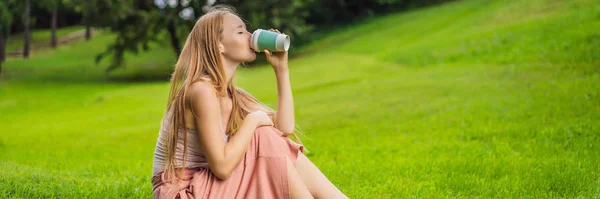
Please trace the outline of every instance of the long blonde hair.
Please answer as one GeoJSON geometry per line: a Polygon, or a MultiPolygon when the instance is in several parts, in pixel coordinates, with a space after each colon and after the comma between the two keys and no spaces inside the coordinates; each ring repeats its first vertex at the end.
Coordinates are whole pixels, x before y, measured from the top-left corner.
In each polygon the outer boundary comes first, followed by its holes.
{"type": "MultiPolygon", "coordinates": [[[[187,153],[187,134],[184,132],[186,124],[184,115],[186,107],[185,97],[191,84],[198,81],[205,81],[202,77],[208,77],[216,90],[218,96],[223,97],[228,96],[232,98],[233,106],[231,115],[227,123],[227,127],[226,131],[229,136],[234,135],[237,129],[244,119],[247,114],[253,111],[251,107],[256,107],[265,112],[273,119],[275,114],[273,110],[260,102],[250,94],[242,89],[234,86],[233,80],[226,85],[227,81],[224,68],[219,51],[219,42],[222,38],[223,24],[223,19],[225,15],[230,14],[238,15],[230,8],[225,6],[215,6],[209,10],[201,17],[197,21],[187,38],[177,62],[171,78],[170,89],[166,111],[172,115],[168,120],[168,138],[165,144],[167,149],[165,171],[168,179],[175,179],[176,173],[176,162],[175,158],[178,135],[183,132],[183,141],[184,145],[183,158],[183,167],[185,168],[187,153]]],[[[294,138],[301,143],[296,133],[293,133],[294,138]]]]}

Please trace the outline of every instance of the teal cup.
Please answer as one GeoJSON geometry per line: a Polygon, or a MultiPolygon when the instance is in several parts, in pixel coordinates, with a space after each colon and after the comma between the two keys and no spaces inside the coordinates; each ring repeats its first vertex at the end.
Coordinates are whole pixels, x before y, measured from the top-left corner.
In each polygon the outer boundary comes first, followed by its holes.
{"type": "Polygon", "coordinates": [[[277,52],[288,51],[290,44],[290,39],[288,35],[282,34],[261,29],[258,29],[253,32],[251,39],[251,47],[257,52],[261,52],[266,49],[272,52],[277,52]]]}

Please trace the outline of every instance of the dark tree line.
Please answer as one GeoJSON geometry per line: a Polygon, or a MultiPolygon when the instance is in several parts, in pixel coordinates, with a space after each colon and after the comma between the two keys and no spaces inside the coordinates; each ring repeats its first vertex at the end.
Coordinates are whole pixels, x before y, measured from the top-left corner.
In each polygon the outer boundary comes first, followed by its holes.
{"type": "Polygon", "coordinates": [[[248,23],[250,31],[257,28],[276,28],[290,35],[297,45],[308,40],[316,27],[350,23],[365,17],[440,3],[449,0],[253,0],[129,0],[125,1],[121,0],[2,0],[0,4],[0,67],[5,58],[5,41],[10,34],[18,31],[24,33],[23,57],[27,58],[29,54],[30,28],[40,26],[51,29],[50,46],[57,47],[56,29],[60,23],[65,26],[72,25],[84,25],[86,29],[86,40],[91,38],[91,27],[107,29],[116,34],[116,40],[107,47],[106,51],[97,56],[96,61],[99,61],[108,55],[112,55],[112,62],[106,71],[111,71],[122,66],[124,54],[128,52],[136,53],[149,49],[150,42],[160,42],[167,41],[173,51],[174,57],[178,55],[183,41],[197,18],[202,15],[208,6],[220,4],[225,4],[234,8],[248,23]]]}

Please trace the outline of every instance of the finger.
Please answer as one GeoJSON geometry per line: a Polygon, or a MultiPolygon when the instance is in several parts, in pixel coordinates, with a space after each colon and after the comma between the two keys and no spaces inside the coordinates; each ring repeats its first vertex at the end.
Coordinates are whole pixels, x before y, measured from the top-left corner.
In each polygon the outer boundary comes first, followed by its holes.
{"type": "Polygon", "coordinates": [[[270,29],[269,31],[278,33],[282,33],[277,29],[270,29]]]}
{"type": "Polygon", "coordinates": [[[269,56],[272,54],[269,50],[264,50],[264,53],[269,56]]]}

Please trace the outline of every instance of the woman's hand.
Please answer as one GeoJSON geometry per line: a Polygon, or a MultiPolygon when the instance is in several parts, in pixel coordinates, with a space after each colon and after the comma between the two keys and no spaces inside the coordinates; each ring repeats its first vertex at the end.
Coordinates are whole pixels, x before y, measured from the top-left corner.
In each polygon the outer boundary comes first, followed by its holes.
{"type": "Polygon", "coordinates": [[[255,111],[248,114],[247,118],[249,118],[253,119],[256,123],[256,127],[265,126],[272,126],[274,125],[271,119],[268,115],[268,114],[264,112],[259,110],[260,111],[255,111]]]}
{"type": "MultiPolygon", "coordinates": [[[[268,62],[272,66],[275,71],[287,70],[288,68],[288,53],[287,51],[279,52],[271,52],[267,50],[264,50],[265,55],[268,62]]],[[[269,29],[269,31],[280,33],[278,30],[274,29],[269,29]]]]}

